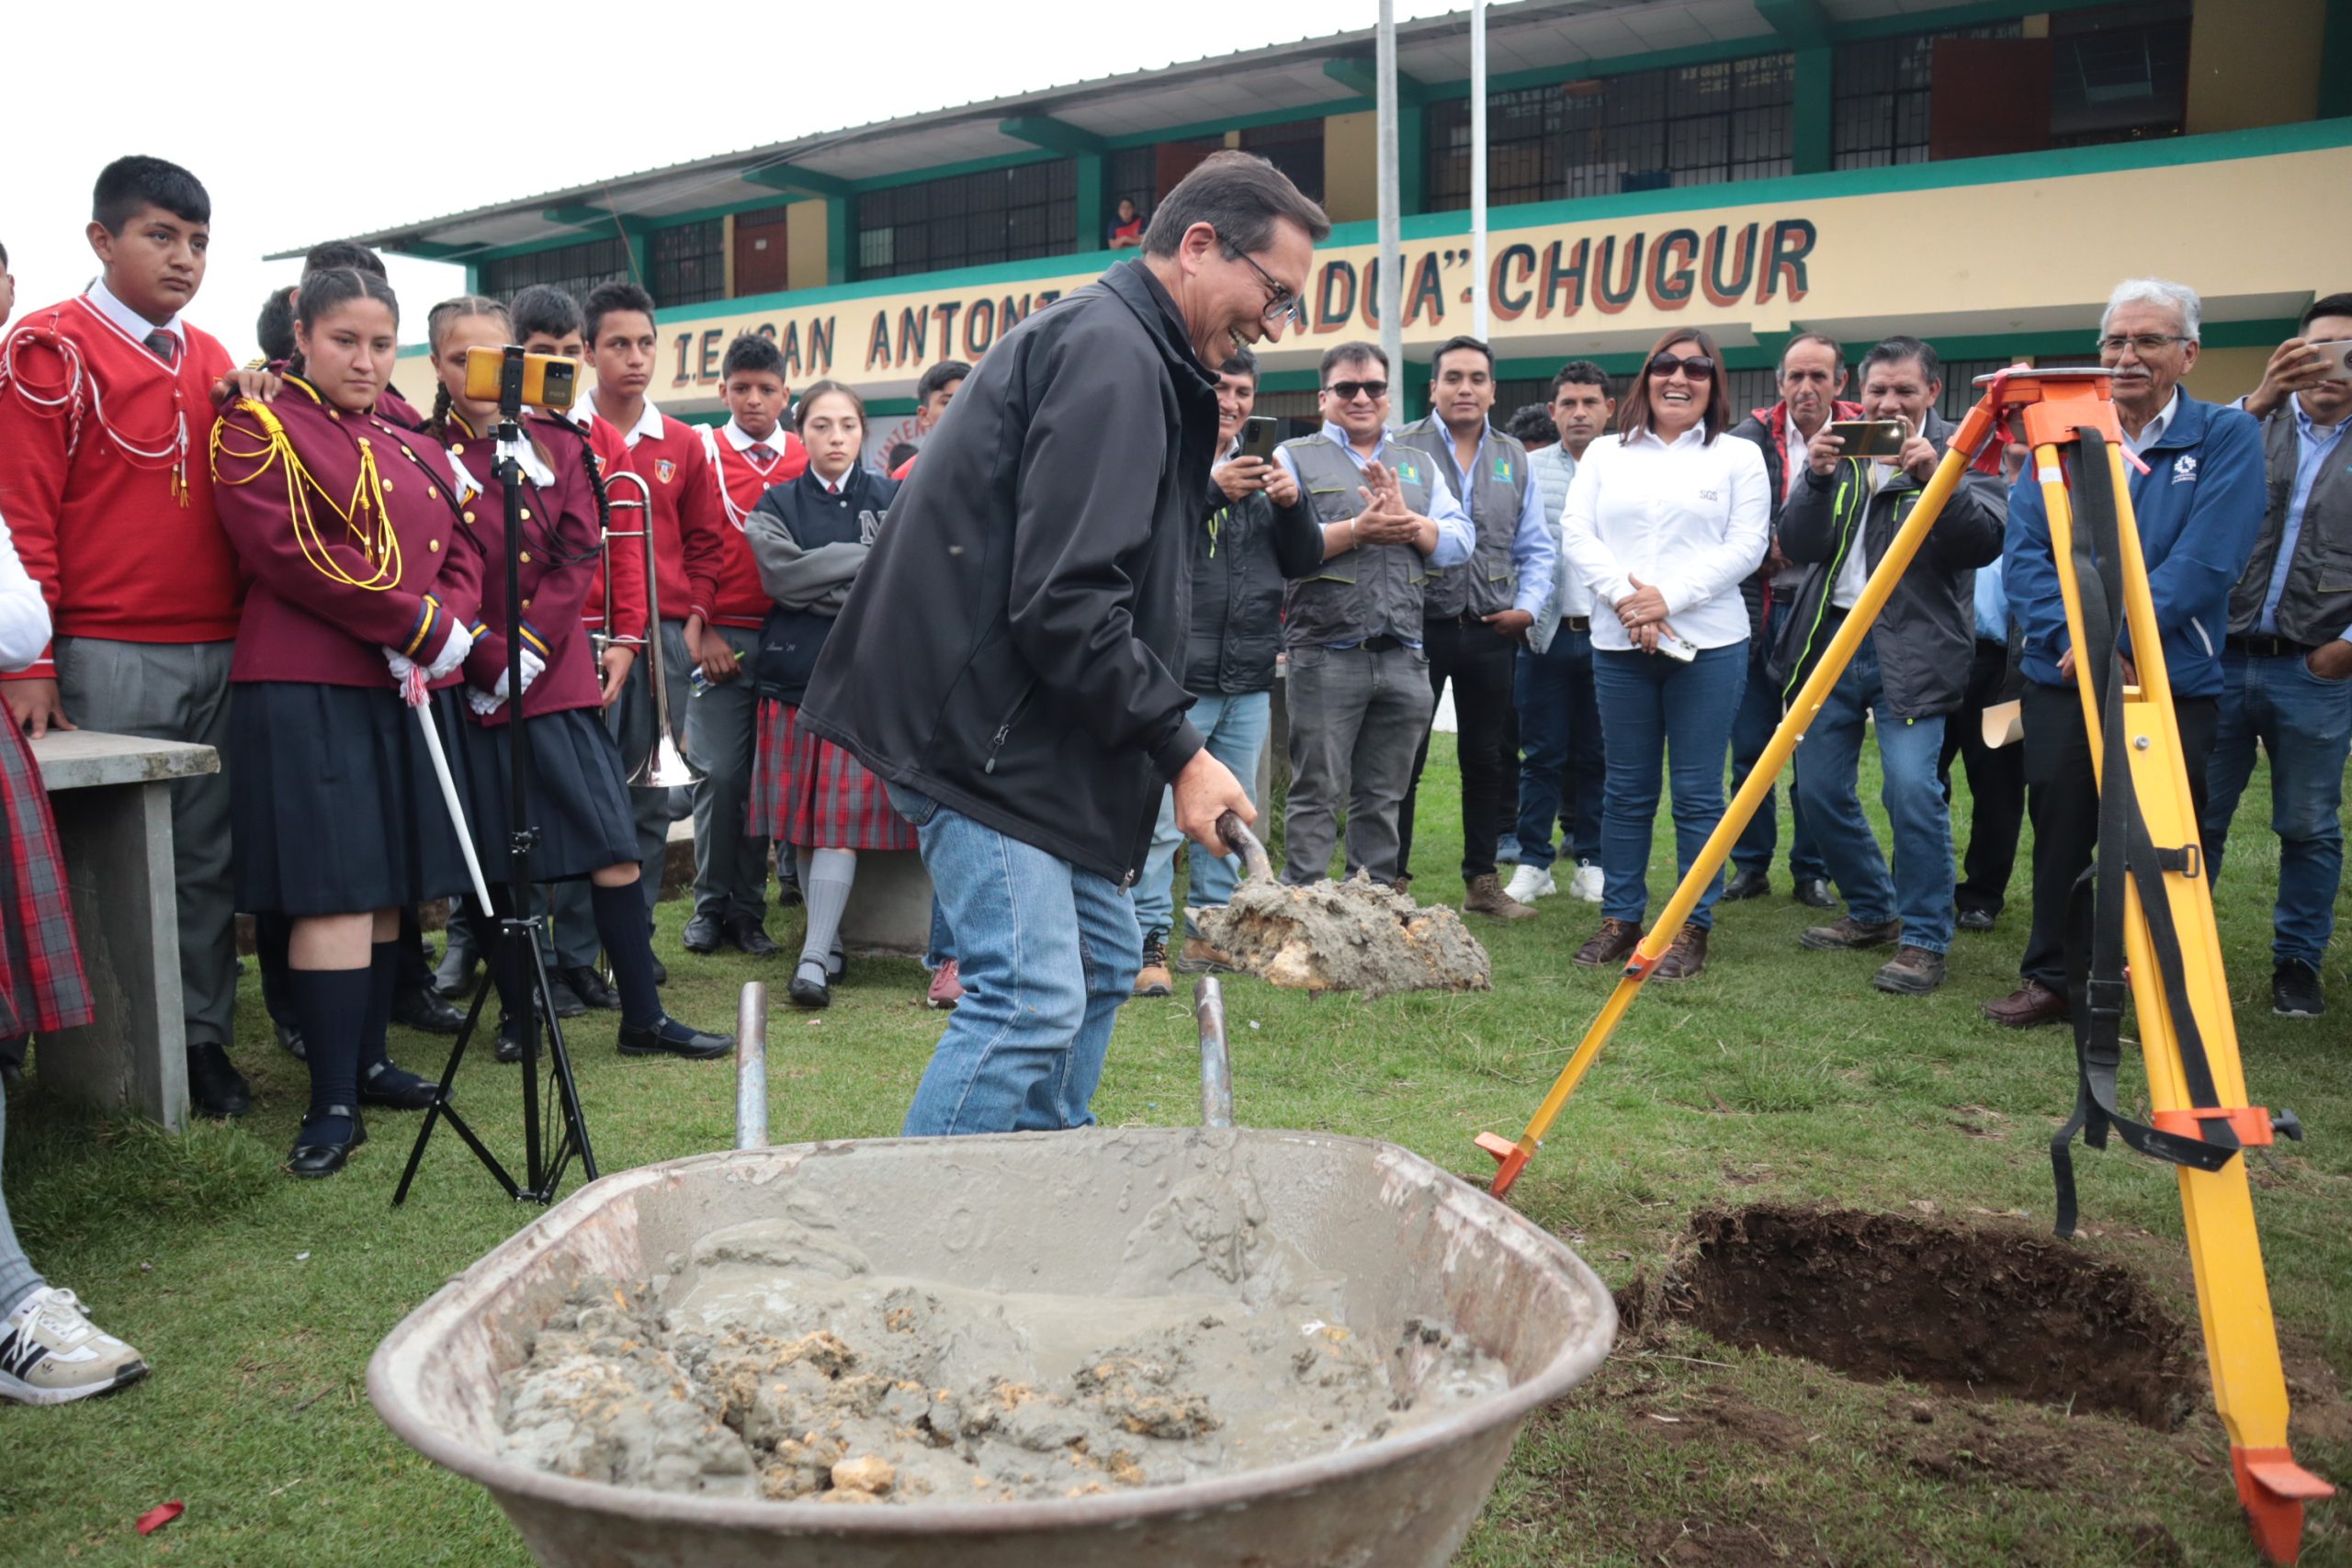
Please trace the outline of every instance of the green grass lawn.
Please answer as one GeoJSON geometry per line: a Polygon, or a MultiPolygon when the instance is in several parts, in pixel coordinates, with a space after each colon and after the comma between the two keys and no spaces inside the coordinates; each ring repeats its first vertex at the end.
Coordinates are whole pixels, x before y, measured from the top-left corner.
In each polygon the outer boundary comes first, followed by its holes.
{"type": "MultiPolygon", "coordinates": [[[[259,1101],[243,1126],[183,1138],[74,1118],[33,1091],[8,1108],[6,1192],[38,1265],[150,1357],[154,1375],[115,1399],[0,1415],[0,1563],[523,1564],[527,1555],[484,1493],[428,1465],[392,1438],[364,1398],[366,1359],[397,1319],[531,1216],[502,1198],[453,1136],[438,1135],[407,1209],[387,1205],[416,1119],[379,1113],[371,1143],[339,1179],[301,1184],[276,1173],[307,1094],[302,1068],[277,1052],[249,980],[240,1054],[259,1101]],[[131,1532],[139,1514],[177,1497],[188,1513],[153,1539],[131,1532]]],[[[1669,1321],[1626,1339],[1590,1384],[1532,1424],[1462,1560],[1483,1568],[1555,1563],[2235,1563],[2251,1562],[2210,1400],[2175,1434],[2097,1416],[1850,1381],[1809,1362],[1733,1349],[1669,1321]]],[[[1945,989],[1925,999],[1883,997],[1867,984],[1880,955],[1806,953],[1794,942],[1809,914],[1782,896],[1725,908],[1702,979],[1645,992],[1513,1196],[1618,1286],[1659,1273],[1697,1210],[1726,1202],[1792,1201],[1967,1218],[2021,1211],[2046,1231],[2052,1205],[2045,1139],[2073,1100],[2072,1047],[2063,1030],[2011,1034],[1979,1019],[1977,1003],[2011,987],[2025,925],[2023,860],[2009,908],[1991,935],[1961,934],[1945,989]]],[[[1238,1111],[1247,1122],[1367,1134],[1411,1147],[1478,1181],[1492,1170],[1472,1134],[1518,1132],[1612,982],[1567,963],[1597,913],[1561,896],[1510,929],[1477,922],[1496,961],[1491,995],[1317,998],[1228,981],[1238,1111]]],[[[2298,1110],[2313,1138],[2256,1157],[2257,1211],[2298,1400],[2297,1457],[2324,1474],[2352,1478],[2352,1420],[2336,1385],[2352,1375],[2352,975],[2339,955],[2326,973],[2337,1011],[2321,1021],[2270,1016],[2267,905],[2278,862],[2258,774],[2232,848],[2220,915],[2255,1100],[2298,1110]]],[[[776,1142],[894,1134],[939,1030],[912,962],[856,962],[829,1013],[773,1017],[771,1134],[776,1142]]],[[[571,1033],[597,1151],[608,1171],[727,1145],[733,1087],[727,1065],[622,1061],[603,1014],[571,1033]]],[[[2174,1173],[2117,1147],[2082,1157],[2085,1249],[2134,1265],[2193,1320],[2174,1173]]],[[[1195,1035],[1182,998],[1125,1008],[1096,1109],[1109,1123],[1180,1124],[1197,1115],[1195,1035]]],[[[729,1028],[741,983],[764,976],[780,993],[789,963],[681,956],[677,902],[661,911],[674,1013],[729,1028]]],[[[1460,838],[1457,781],[1443,738],[1422,787],[1419,892],[1451,899],[1460,838]]],[[[460,1100],[503,1152],[520,1145],[513,1074],[480,1049],[465,1064],[460,1100]]],[[[2352,1506],[2313,1510],[2303,1562],[2352,1564],[2352,1506]]],[[[440,1043],[395,1032],[395,1055],[429,1071],[440,1043]]],[[[1651,888],[1660,903],[1671,883],[1671,835],[1662,826],[1651,888]]],[[[797,947],[797,914],[771,921],[777,939],[797,947]]]]}

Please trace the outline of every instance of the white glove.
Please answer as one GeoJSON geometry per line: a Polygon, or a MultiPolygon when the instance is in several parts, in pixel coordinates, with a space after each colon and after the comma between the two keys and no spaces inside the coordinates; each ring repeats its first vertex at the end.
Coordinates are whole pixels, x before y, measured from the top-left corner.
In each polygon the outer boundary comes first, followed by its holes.
{"type": "MultiPolygon", "coordinates": [[[[526,642],[520,649],[520,660],[523,689],[525,693],[546,667],[546,660],[526,642]]],[[[506,675],[502,671],[500,688],[502,694],[505,687],[506,675]]]]}
{"type": "Polygon", "coordinates": [[[410,671],[417,668],[412,660],[389,647],[383,647],[380,650],[384,654],[396,683],[403,682],[410,671]]]}
{"type": "MultiPolygon", "coordinates": [[[[468,705],[477,716],[486,718],[494,713],[504,705],[505,699],[503,693],[495,695],[485,693],[477,688],[468,687],[466,693],[468,705]]],[[[503,676],[500,684],[503,687],[503,676]]]]}
{"type": "Polygon", "coordinates": [[[439,681],[453,672],[459,667],[473,646],[474,638],[470,628],[453,619],[447,637],[439,654],[426,669],[427,680],[439,681]]]}

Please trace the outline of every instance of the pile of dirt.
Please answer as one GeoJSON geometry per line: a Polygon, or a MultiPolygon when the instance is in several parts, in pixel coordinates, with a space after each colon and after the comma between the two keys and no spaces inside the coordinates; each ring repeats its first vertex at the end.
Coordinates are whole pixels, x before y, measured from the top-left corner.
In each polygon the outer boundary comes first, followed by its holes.
{"type": "Polygon", "coordinates": [[[1858,1378],[1904,1380],[1973,1397],[2011,1397],[2120,1414],[2162,1431],[2177,1427],[2199,1395],[2195,1336],[2132,1270],[2021,1226],[1961,1224],[1892,1214],[1767,1205],[1697,1213],[1683,1255],[1664,1281],[1665,1308],[1726,1343],[1805,1358],[1858,1378]]]}
{"type": "Polygon", "coordinates": [[[1455,910],[1442,906],[1419,906],[1411,897],[1360,874],[1343,882],[1322,881],[1299,887],[1251,878],[1240,885],[1226,908],[1202,910],[1195,918],[1206,941],[1234,959],[1238,966],[1282,987],[1317,991],[1355,990],[1368,997],[1419,989],[1490,990],[1491,961],[1455,910]]]}

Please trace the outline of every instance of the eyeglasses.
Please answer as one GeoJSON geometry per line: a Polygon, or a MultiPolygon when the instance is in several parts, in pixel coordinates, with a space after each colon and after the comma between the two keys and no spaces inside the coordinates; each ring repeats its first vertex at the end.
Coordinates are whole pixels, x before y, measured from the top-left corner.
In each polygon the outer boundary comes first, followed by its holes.
{"type": "Polygon", "coordinates": [[[1661,353],[1649,361],[1647,369],[1650,376],[1661,378],[1669,377],[1679,369],[1690,380],[1711,379],[1715,368],[1715,361],[1706,356],[1678,357],[1670,354],[1661,353]]]}
{"type": "Polygon", "coordinates": [[[1389,383],[1385,380],[1337,381],[1324,389],[1334,399],[1343,403],[1352,402],[1360,394],[1375,402],[1388,395],[1389,383]]]}
{"type": "Polygon", "coordinates": [[[1271,325],[1278,326],[1287,321],[1303,331],[1306,325],[1303,301],[1292,294],[1288,287],[1273,277],[1253,257],[1226,243],[1222,247],[1228,258],[1242,261],[1260,277],[1269,290],[1269,298],[1261,311],[1261,320],[1271,325]]]}
{"type": "Polygon", "coordinates": [[[2131,336],[2112,335],[2098,339],[2098,346],[2103,354],[2120,355],[2127,345],[2143,357],[2160,352],[2168,344],[2188,344],[2196,340],[2185,335],[2172,334],[2139,334],[2131,336]]]}

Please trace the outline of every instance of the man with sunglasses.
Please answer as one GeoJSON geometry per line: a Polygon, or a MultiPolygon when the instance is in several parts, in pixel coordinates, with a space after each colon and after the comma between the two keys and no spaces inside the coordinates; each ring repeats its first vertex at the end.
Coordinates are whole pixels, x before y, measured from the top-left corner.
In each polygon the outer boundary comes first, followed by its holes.
{"type": "MultiPolygon", "coordinates": [[[[2113,400],[2127,450],[2126,474],[2193,802],[2201,821],[2206,814],[2208,764],[2216,742],[2231,599],[2263,527],[2267,498],[2260,430],[2243,411],[2201,402],[2178,385],[2199,359],[2200,301],[2195,290],[2177,283],[2144,277],[2118,285],[2102,317],[2098,343],[2100,363],[2113,372],[2113,400]]],[[[2098,793],[2075,685],[2077,673],[2039,478],[2029,467],[2010,493],[2003,568],[2011,611],[2022,628],[2024,760],[2032,827],[2032,922],[2017,991],[1984,1004],[1983,1012],[1998,1024],[2023,1029],[2069,1019],[2065,934],[2077,881],[2092,863],[2098,826],[2098,793]]]]}
{"type": "Polygon", "coordinates": [[[1470,558],[1475,541],[1470,522],[1426,453],[1396,442],[1387,428],[1389,365],[1377,344],[1351,341],[1327,351],[1320,365],[1322,431],[1277,447],[1276,460],[1302,491],[1299,504],[1321,533],[1323,558],[1311,573],[1290,581],[1284,598],[1285,698],[1292,776],[1284,827],[1286,882],[1301,886],[1328,876],[1344,805],[1349,874],[1362,870],[1385,885],[1398,875],[1398,816],[1434,704],[1422,623],[1429,568],[1457,566],[1470,558]]]}

